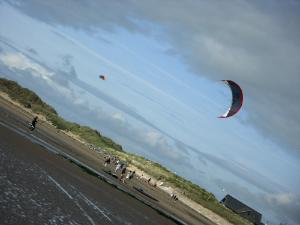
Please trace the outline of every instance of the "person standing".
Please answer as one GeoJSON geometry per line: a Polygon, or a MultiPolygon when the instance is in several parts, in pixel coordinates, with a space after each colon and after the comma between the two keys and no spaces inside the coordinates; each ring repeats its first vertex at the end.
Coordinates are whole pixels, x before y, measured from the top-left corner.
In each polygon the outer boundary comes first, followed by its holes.
{"type": "Polygon", "coordinates": [[[35,116],[32,121],[30,125],[30,129],[33,131],[35,129],[37,122],[38,118],[39,117],[35,116]]]}

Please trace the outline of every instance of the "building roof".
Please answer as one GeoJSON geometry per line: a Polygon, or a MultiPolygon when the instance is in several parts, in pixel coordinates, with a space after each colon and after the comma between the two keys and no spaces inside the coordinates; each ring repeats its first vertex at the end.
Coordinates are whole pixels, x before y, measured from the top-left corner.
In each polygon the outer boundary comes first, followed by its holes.
{"type": "Polygon", "coordinates": [[[259,224],[261,220],[262,214],[253,209],[230,195],[226,195],[221,201],[225,206],[241,216],[254,223],[255,223],[259,224]]]}

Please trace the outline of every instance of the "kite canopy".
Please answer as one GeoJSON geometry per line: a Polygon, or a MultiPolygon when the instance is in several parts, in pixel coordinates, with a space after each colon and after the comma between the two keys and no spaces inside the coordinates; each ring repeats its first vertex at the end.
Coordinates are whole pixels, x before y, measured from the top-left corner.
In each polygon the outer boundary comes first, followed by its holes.
{"type": "Polygon", "coordinates": [[[99,78],[103,80],[106,80],[106,77],[104,75],[100,75],[99,78]]]}
{"type": "Polygon", "coordinates": [[[221,80],[225,83],[230,87],[232,94],[232,102],[230,107],[224,115],[218,117],[221,118],[227,118],[232,116],[237,113],[240,109],[243,103],[243,94],[242,90],[238,84],[233,81],[229,80],[221,80]]]}

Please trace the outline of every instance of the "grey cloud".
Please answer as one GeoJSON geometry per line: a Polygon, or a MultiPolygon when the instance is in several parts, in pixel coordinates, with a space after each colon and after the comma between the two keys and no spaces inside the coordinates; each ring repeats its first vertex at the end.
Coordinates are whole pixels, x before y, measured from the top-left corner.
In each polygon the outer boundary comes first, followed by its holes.
{"type": "Polygon", "coordinates": [[[226,160],[209,154],[203,153],[201,153],[201,156],[212,162],[218,166],[219,166],[227,171],[229,171],[236,176],[245,181],[255,186],[261,190],[265,190],[264,191],[269,193],[273,193],[277,191],[286,190],[286,188],[282,186],[278,183],[276,183],[272,181],[258,172],[252,169],[247,168],[236,163],[232,161],[230,162],[226,160]]]}
{"type": "Polygon", "coordinates": [[[125,3],[127,8],[125,14],[123,1],[93,1],[89,0],[85,1],[77,1],[67,0],[62,2],[58,0],[55,0],[50,2],[42,1],[30,0],[26,2],[20,1],[13,1],[19,4],[14,4],[10,1],[5,1],[13,6],[21,10],[32,17],[40,19],[47,23],[56,25],[59,24],[65,26],[71,26],[76,29],[80,29],[85,30],[91,33],[99,28],[100,28],[112,31],[116,28],[115,24],[123,24],[128,29],[132,31],[145,31],[143,27],[139,26],[130,16],[133,8],[130,2],[125,3]]]}
{"type": "Polygon", "coordinates": [[[214,155],[203,152],[193,147],[183,143],[180,144],[183,146],[185,146],[185,148],[195,153],[198,157],[199,161],[203,162],[204,166],[207,162],[215,163],[214,164],[223,169],[230,172],[234,175],[243,180],[255,186],[261,190],[264,190],[265,192],[272,193],[279,191],[285,190],[288,189],[279,183],[276,183],[272,181],[263,175],[259,173],[259,172],[249,168],[247,168],[243,165],[241,165],[236,162],[223,159],[214,155]]]}
{"type": "Polygon", "coordinates": [[[298,136],[300,132],[300,105],[298,101],[300,94],[299,88],[300,84],[299,72],[300,68],[300,12],[300,5],[298,1],[235,1],[231,3],[216,1],[140,1],[130,0],[126,2],[122,1],[63,1],[55,2],[33,1],[20,2],[16,7],[32,17],[53,24],[67,26],[92,32],[98,28],[102,28],[113,31],[117,27],[123,27],[133,32],[148,32],[149,27],[146,22],[159,25],[163,33],[151,33],[157,38],[172,44],[172,52],[176,52],[195,74],[202,74],[214,80],[227,79],[234,79],[244,88],[246,101],[244,109],[249,113],[249,122],[255,123],[263,133],[277,142],[288,146],[293,153],[300,157],[300,142],[298,136]]]}
{"type": "Polygon", "coordinates": [[[206,153],[194,147],[168,136],[175,141],[177,148],[182,150],[185,154],[190,155],[189,152],[193,152],[197,156],[199,161],[204,165],[207,165],[208,162],[213,163],[217,166],[231,173],[236,176],[240,179],[245,181],[257,187],[258,189],[263,190],[268,193],[274,193],[284,191],[288,189],[283,185],[278,182],[275,182],[269,179],[257,171],[246,167],[245,166],[231,160],[231,161],[226,160],[214,155],[206,153]]]}
{"type": "MultiPolygon", "coordinates": [[[[296,101],[300,96],[299,86],[300,82],[298,72],[300,68],[299,47],[299,42],[290,35],[292,31],[278,26],[281,21],[277,21],[275,15],[266,15],[263,10],[248,2],[240,2],[240,4],[225,4],[218,7],[212,3],[206,5],[201,2],[198,8],[195,4],[194,9],[185,7],[189,15],[181,15],[182,11],[178,7],[171,9],[171,13],[167,15],[161,14],[160,23],[165,23],[169,29],[170,39],[179,51],[181,55],[194,73],[199,74],[208,74],[213,79],[229,78],[237,81],[244,88],[246,100],[245,108],[249,113],[250,120],[255,122],[262,131],[276,141],[283,140],[296,150],[300,149],[300,143],[298,137],[300,130],[296,124],[300,124],[300,117],[298,113],[300,106],[296,101]]],[[[295,23],[294,29],[299,30],[296,25],[295,23]]],[[[280,18],[288,20],[290,18],[280,18]]]]}
{"type": "Polygon", "coordinates": [[[57,69],[56,68],[56,73],[54,73],[54,75],[52,79],[56,81],[58,84],[69,87],[70,89],[70,82],[76,80],[78,77],[75,69],[73,65],[72,66],[72,61],[73,57],[70,55],[62,55],[61,58],[61,68],[57,69]]]}

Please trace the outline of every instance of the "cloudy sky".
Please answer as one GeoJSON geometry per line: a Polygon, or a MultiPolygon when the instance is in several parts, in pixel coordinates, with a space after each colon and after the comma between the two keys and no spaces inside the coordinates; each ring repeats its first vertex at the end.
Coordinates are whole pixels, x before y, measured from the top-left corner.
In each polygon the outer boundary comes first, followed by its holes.
{"type": "Polygon", "coordinates": [[[0,76],[14,80],[38,93],[43,99],[56,108],[59,113],[67,119],[91,126],[120,143],[127,151],[134,152],[158,162],[180,175],[198,184],[216,195],[219,200],[226,194],[231,194],[263,214],[263,221],[273,225],[283,221],[292,225],[300,224],[300,117],[299,113],[300,107],[300,2],[295,0],[245,1],[241,0],[223,1],[212,0],[194,1],[159,0],[145,1],[137,0],[87,1],[56,0],[48,1],[0,1],[0,76]],[[231,79],[240,84],[244,91],[245,99],[243,109],[235,116],[226,120],[216,118],[227,110],[231,100],[230,90],[222,83],[221,79],[231,79]],[[108,78],[104,82],[97,77],[104,73],[108,78]]]}

